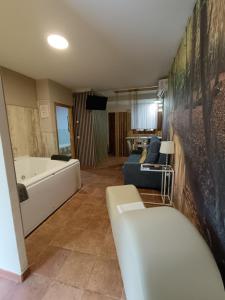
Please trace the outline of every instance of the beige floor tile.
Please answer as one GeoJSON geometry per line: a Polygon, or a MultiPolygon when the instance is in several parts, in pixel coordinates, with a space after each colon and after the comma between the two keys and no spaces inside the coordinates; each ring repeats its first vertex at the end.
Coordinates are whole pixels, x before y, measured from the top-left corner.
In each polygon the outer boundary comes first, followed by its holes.
{"type": "Polygon", "coordinates": [[[86,287],[90,277],[91,272],[96,262],[96,258],[97,257],[86,254],[77,252],[71,252],[57,276],[56,279],[57,280],[66,284],[69,285],[81,288],[85,288],[86,287]]]}
{"type": "Polygon", "coordinates": [[[32,233],[26,240],[26,246],[32,273],[25,282],[21,284],[17,284],[4,280],[0,280],[0,300],[44,300],[50,299],[77,300],[110,300],[114,299],[125,300],[125,296],[122,293],[122,285],[119,268],[117,262],[115,249],[110,226],[105,197],[105,190],[107,186],[118,185],[123,184],[121,169],[124,158],[119,159],[111,158],[99,168],[81,171],[83,186],[80,192],[77,193],[61,207],[32,233]],[[86,290],[81,291],[85,286],[86,290]],[[78,250],[73,252],[74,249],[78,250]]]}
{"type": "Polygon", "coordinates": [[[42,300],[42,299],[48,288],[50,284],[50,280],[48,278],[34,274],[32,274],[22,283],[18,285],[14,292],[8,299],[3,299],[6,300],[42,300]]]}
{"type": "Polygon", "coordinates": [[[37,242],[36,248],[32,246],[30,246],[28,242],[25,242],[27,255],[29,266],[33,266],[37,260],[37,259],[42,252],[43,251],[44,251],[43,247],[39,245],[38,244],[37,242]]]}
{"type": "Polygon", "coordinates": [[[123,288],[121,300],[126,300],[127,299],[126,296],[124,289],[125,288],[123,288]]]}
{"type": "Polygon", "coordinates": [[[96,209],[94,210],[92,215],[98,217],[99,219],[103,219],[104,218],[109,219],[108,212],[105,204],[100,207],[96,207],[96,209]]]}
{"type": "Polygon", "coordinates": [[[119,269],[116,257],[116,253],[106,206],[105,193],[106,186],[119,185],[123,184],[123,180],[121,172],[122,163],[124,159],[119,159],[111,158],[99,168],[82,171],[83,188],[61,207],[32,233],[26,240],[26,247],[32,274],[25,282],[19,285],[0,279],[0,300],[43,300],[52,299],[61,300],[79,299],[86,300],[109,300],[114,299],[125,300],[125,296],[122,293],[122,283],[119,269]],[[83,288],[87,289],[82,292],[83,288]]]}
{"type": "Polygon", "coordinates": [[[5,278],[0,278],[0,300],[4,300],[8,299],[7,300],[11,298],[11,296],[14,292],[17,287],[17,284],[9,280],[3,279],[5,278]]]}
{"type": "Polygon", "coordinates": [[[79,196],[79,192],[77,193],[68,200],[65,204],[65,209],[71,209],[75,210],[79,208],[81,204],[85,201],[85,198],[80,198],[79,196]]]}
{"type": "Polygon", "coordinates": [[[121,298],[122,294],[122,282],[120,274],[120,272],[118,264],[116,260],[103,259],[99,259],[95,265],[90,277],[87,287],[87,289],[102,294],[113,297],[121,298]]]}
{"type": "Polygon", "coordinates": [[[57,228],[58,231],[68,220],[74,214],[76,210],[72,209],[67,209],[63,207],[62,207],[59,209],[52,215],[46,220],[46,224],[47,223],[49,227],[56,228],[57,228]]]}
{"type": "Polygon", "coordinates": [[[71,226],[72,227],[68,227],[66,226],[62,228],[61,229],[58,233],[53,239],[50,244],[51,245],[53,246],[71,250],[75,249],[74,248],[74,244],[75,240],[79,238],[80,234],[84,231],[82,229],[78,229],[71,226]]]}
{"type": "Polygon", "coordinates": [[[82,231],[74,237],[73,241],[71,244],[72,250],[94,255],[99,255],[102,245],[103,247],[103,242],[105,238],[105,232],[101,230],[100,231],[87,229],[82,231]]]}
{"type": "Polygon", "coordinates": [[[87,184],[82,187],[83,188],[79,191],[79,195],[80,194],[88,195],[89,197],[93,197],[93,191],[94,193],[93,186],[92,184],[87,184]]]}
{"type": "Polygon", "coordinates": [[[39,256],[45,249],[50,243],[53,238],[57,232],[57,228],[54,229],[45,222],[40,226],[25,239],[26,248],[28,257],[28,260],[30,265],[34,264],[39,256]]]}
{"type": "Polygon", "coordinates": [[[84,203],[88,205],[90,204],[91,205],[100,206],[105,205],[105,196],[100,198],[86,197],[86,198],[84,203]]]}
{"type": "Polygon", "coordinates": [[[79,229],[83,229],[83,230],[87,228],[91,220],[91,218],[89,214],[86,214],[82,212],[83,213],[78,213],[74,215],[73,216],[66,224],[67,229],[68,228],[79,229]]]}
{"type": "Polygon", "coordinates": [[[108,219],[103,218],[99,219],[95,216],[90,217],[82,215],[77,215],[77,219],[75,218],[69,221],[58,233],[51,242],[51,246],[59,247],[67,249],[81,252],[95,255],[99,255],[104,242],[106,233],[109,227],[109,223],[108,219]]]}
{"type": "Polygon", "coordinates": [[[100,215],[92,215],[90,218],[88,225],[86,229],[89,230],[93,231],[93,230],[104,233],[108,233],[107,232],[110,227],[110,222],[108,218],[103,217],[100,215]]]}
{"type": "Polygon", "coordinates": [[[115,246],[112,233],[111,228],[109,227],[106,234],[103,244],[103,245],[100,251],[99,255],[102,257],[110,258],[113,259],[117,259],[117,255],[115,246]]]}
{"type": "Polygon", "coordinates": [[[42,299],[38,299],[41,300],[81,300],[81,298],[83,291],[73,287],[67,286],[58,282],[51,282],[51,283],[46,293],[42,299]]]}
{"type": "Polygon", "coordinates": [[[78,210],[76,214],[74,214],[74,218],[77,215],[82,215],[87,216],[87,215],[91,216],[94,213],[95,207],[94,205],[89,205],[85,203],[81,205],[78,210]]]}
{"type": "Polygon", "coordinates": [[[68,256],[70,255],[71,251],[64,249],[56,247],[51,246],[47,246],[45,250],[39,257],[36,263],[32,268],[32,271],[41,275],[47,276],[47,277],[51,278],[55,278],[68,256]]]}
{"type": "Polygon", "coordinates": [[[81,299],[82,300],[115,300],[115,298],[107,297],[109,296],[101,295],[101,294],[89,291],[85,291],[81,299]]]}

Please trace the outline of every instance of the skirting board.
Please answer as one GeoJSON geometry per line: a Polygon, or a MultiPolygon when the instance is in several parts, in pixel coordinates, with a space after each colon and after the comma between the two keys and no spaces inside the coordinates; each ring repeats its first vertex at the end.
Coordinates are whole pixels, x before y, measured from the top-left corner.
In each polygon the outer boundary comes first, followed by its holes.
{"type": "Polygon", "coordinates": [[[21,283],[28,277],[30,273],[30,269],[28,268],[23,274],[19,275],[15,273],[8,271],[0,269],[0,277],[8,280],[13,281],[17,283],[21,283]]]}

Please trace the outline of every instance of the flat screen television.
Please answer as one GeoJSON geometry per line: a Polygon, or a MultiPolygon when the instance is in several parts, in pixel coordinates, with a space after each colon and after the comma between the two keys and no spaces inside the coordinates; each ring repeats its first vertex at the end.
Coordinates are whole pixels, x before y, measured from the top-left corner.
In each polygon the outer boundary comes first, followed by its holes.
{"type": "Polygon", "coordinates": [[[88,97],[87,95],[86,105],[86,109],[89,110],[106,110],[107,100],[109,98],[101,96],[96,96],[92,95],[94,96],[89,95],[88,97]]]}

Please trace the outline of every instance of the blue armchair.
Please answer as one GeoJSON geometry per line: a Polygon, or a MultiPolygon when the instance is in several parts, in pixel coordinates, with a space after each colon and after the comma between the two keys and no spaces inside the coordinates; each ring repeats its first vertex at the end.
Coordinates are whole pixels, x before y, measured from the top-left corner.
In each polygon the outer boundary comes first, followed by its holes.
{"type": "MultiPolygon", "coordinates": [[[[161,172],[145,172],[141,171],[141,163],[139,162],[142,154],[131,154],[128,159],[124,164],[123,169],[124,180],[124,184],[132,184],[139,188],[161,189],[161,172]]],[[[151,141],[147,151],[147,155],[145,163],[160,164],[166,164],[166,154],[159,154],[160,144],[160,140],[156,138],[150,140],[151,141]]]]}

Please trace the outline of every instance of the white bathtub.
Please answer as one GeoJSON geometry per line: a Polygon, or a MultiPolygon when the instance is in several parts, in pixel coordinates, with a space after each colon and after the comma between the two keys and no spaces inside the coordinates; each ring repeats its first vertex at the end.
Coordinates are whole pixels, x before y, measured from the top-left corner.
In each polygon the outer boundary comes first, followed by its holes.
{"type": "Polygon", "coordinates": [[[24,231],[25,236],[29,234],[34,229],[42,222],[61,205],[75,193],[81,187],[80,170],[80,165],[78,160],[72,159],[68,162],[53,160],[46,158],[32,157],[26,156],[24,157],[16,158],[15,163],[17,182],[22,183],[26,186],[29,195],[29,199],[21,203],[21,209],[24,231]]]}

